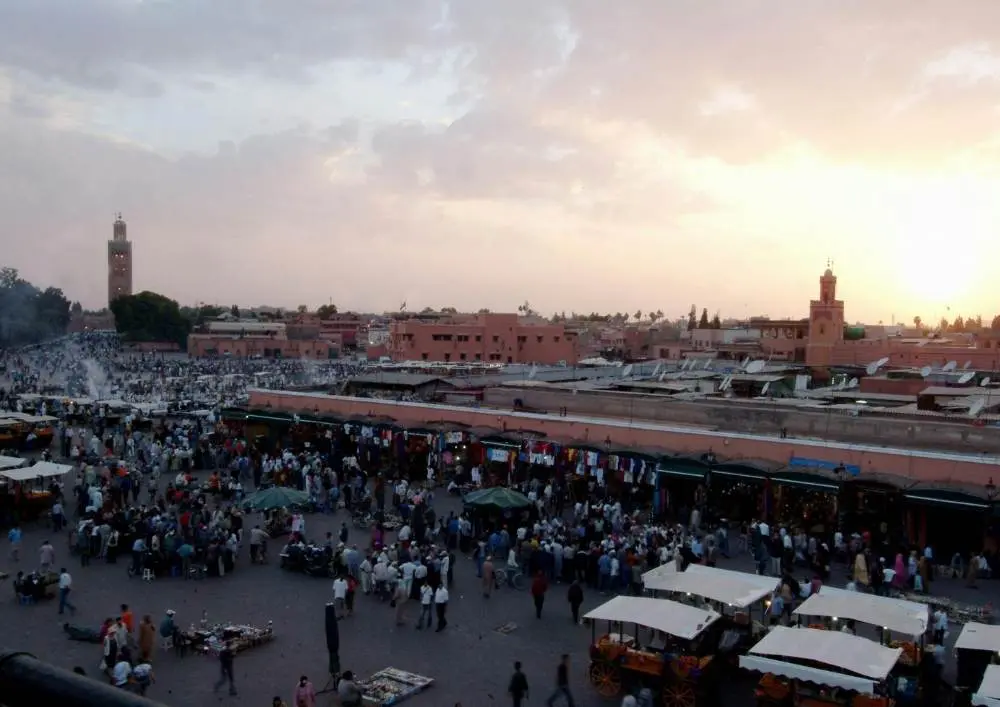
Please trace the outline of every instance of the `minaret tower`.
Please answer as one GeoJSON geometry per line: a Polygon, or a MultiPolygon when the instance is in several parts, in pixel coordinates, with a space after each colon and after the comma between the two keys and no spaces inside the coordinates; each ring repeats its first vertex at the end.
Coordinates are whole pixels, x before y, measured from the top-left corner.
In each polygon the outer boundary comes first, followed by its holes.
{"type": "Polygon", "coordinates": [[[832,361],[833,350],[836,345],[843,342],[844,316],[844,303],[836,298],[837,279],[832,270],[833,262],[828,260],[826,269],[819,280],[820,288],[819,299],[810,301],[809,336],[807,348],[807,363],[811,366],[829,366],[832,361]]]}
{"type": "Polygon", "coordinates": [[[119,212],[113,224],[113,237],[108,242],[108,304],[118,297],[131,295],[133,291],[132,281],[132,245],[127,238],[127,226],[119,212]]]}

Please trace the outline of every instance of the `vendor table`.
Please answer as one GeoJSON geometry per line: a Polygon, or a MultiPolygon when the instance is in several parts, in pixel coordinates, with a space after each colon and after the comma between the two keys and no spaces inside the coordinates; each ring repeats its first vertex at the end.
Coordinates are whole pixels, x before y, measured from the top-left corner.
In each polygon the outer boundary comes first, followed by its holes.
{"type": "Polygon", "coordinates": [[[390,667],[381,670],[366,679],[359,682],[365,704],[381,707],[388,707],[399,703],[429,688],[433,683],[433,679],[390,667]]]}
{"type": "Polygon", "coordinates": [[[179,633],[180,638],[188,643],[192,650],[203,654],[218,655],[225,641],[232,641],[235,653],[238,653],[271,641],[274,637],[273,627],[270,621],[265,628],[248,625],[222,624],[206,628],[183,631],[179,633]]]}

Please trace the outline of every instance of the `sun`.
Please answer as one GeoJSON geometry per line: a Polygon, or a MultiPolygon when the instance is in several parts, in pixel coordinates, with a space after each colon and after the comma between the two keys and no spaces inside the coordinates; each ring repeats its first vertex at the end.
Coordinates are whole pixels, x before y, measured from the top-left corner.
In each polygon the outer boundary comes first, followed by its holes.
{"type": "Polygon", "coordinates": [[[915,306],[929,307],[941,312],[950,307],[954,311],[969,301],[984,274],[983,265],[988,260],[970,255],[978,250],[977,245],[985,243],[991,228],[989,209],[955,185],[939,186],[910,194],[896,211],[896,246],[893,258],[902,293],[911,298],[915,306]]]}

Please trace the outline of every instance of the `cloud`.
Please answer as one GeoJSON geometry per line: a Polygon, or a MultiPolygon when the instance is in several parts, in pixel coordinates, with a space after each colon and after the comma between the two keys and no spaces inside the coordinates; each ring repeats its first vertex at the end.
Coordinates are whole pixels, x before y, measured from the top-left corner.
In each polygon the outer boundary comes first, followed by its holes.
{"type": "Polygon", "coordinates": [[[259,0],[9,0],[0,5],[0,227],[9,261],[39,283],[55,282],[90,306],[103,302],[104,244],[112,211],[124,211],[136,244],[137,282],[180,299],[298,304],[334,298],[355,307],[395,306],[401,298],[430,303],[509,308],[526,297],[542,309],[649,308],[655,299],[710,303],[712,308],[800,311],[814,288],[812,265],[869,246],[878,223],[920,228],[909,214],[915,195],[944,204],[930,222],[976,224],[978,239],[996,225],[983,197],[969,203],[946,196],[973,178],[976,193],[996,194],[1000,49],[990,31],[1000,26],[1000,3],[976,0],[945,8],[929,3],[804,0],[780,8],[765,0],[605,2],[601,0],[410,0],[277,3],[259,0]],[[770,266],[805,272],[740,295],[730,277],[721,289],[702,273],[714,263],[762,277],[770,266]]]}

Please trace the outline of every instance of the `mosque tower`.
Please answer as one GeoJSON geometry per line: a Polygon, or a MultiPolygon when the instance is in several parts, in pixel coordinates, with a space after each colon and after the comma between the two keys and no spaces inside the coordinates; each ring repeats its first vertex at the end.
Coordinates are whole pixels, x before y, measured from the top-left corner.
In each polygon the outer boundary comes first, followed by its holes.
{"type": "Polygon", "coordinates": [[[131,295],[133,291],[132,252],[132,245],[127,238],[127,226],[119,212],[113,224],[113,237],[108,242],[108,304],[118,297],[131,295]]]}
{"type": "Polygon", "coordinates": [[[807,363],[811,366],[827,366],[831,364],[833,351],[836,345],[844,341],[844,301],[836,299],[837,279],[832,270],[832,262],[828,262],[828,266],[819,281],[820,286],[819,299],[810,301],[809,334],[807,349],[807,363]]]}

